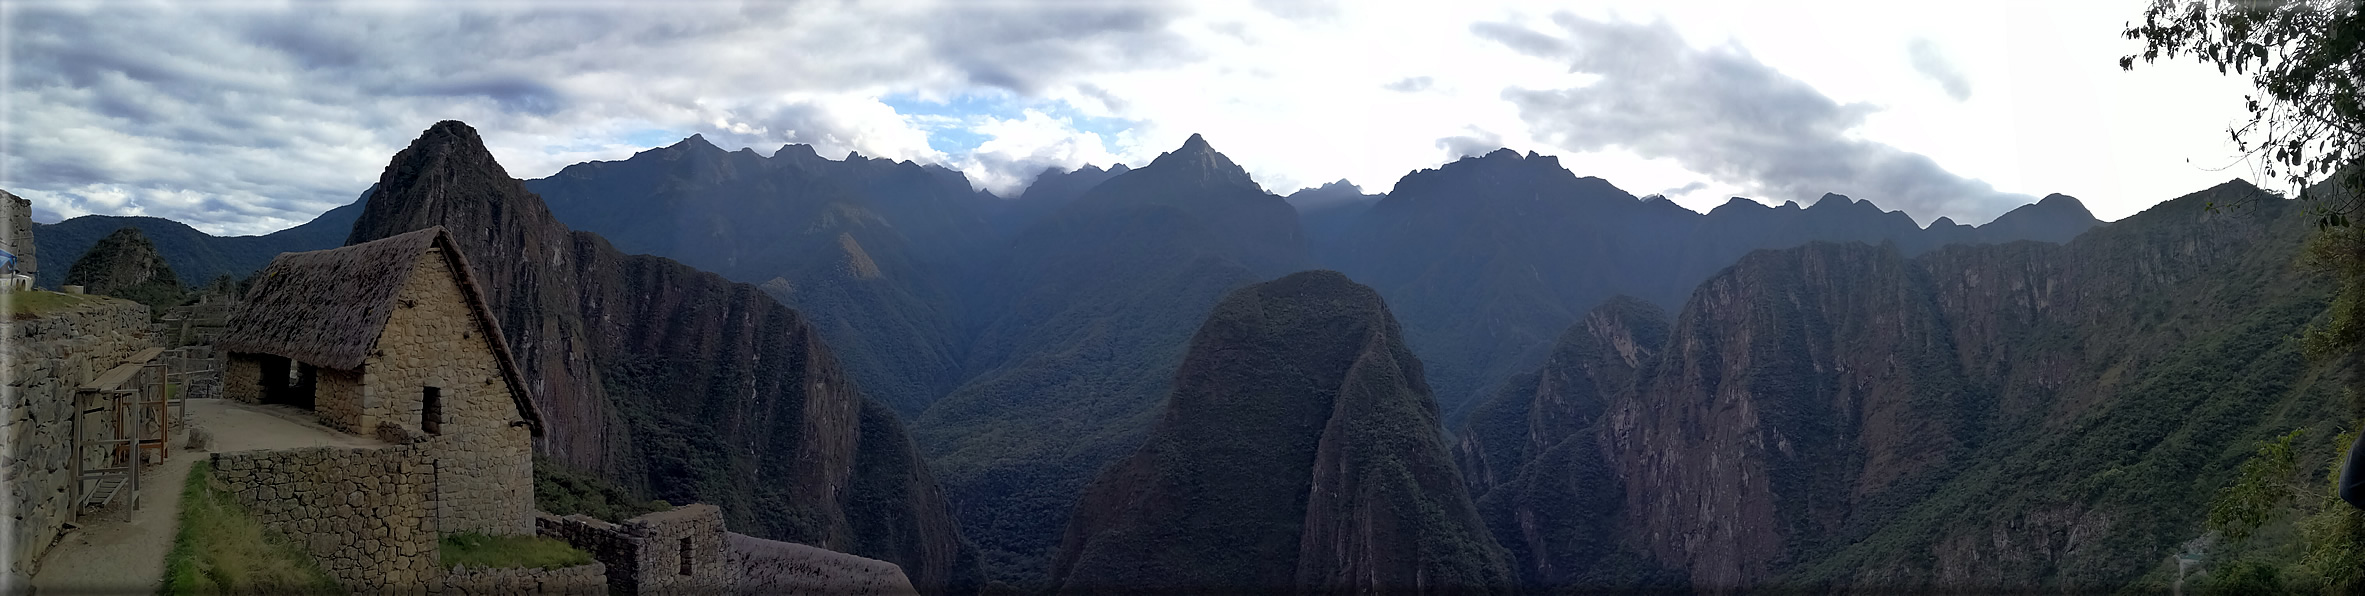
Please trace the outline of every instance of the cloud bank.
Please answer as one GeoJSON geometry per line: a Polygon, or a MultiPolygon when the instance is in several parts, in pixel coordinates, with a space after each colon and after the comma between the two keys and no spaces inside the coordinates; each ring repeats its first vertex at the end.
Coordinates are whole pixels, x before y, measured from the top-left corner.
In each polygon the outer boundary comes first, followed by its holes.
{"type": "Polygon", "coordinates": [[[2033,197],[1997,191],[1987,183],[1950,173],[1928,157],[1857,137],[1855,132],[1877,108],[1863,103],[1840,104],[1808,85],[1765,65],[1736,45],[1693,48],[1665,21],[1648,24],[1589,19],[1562,12],[1552,18],[1557,34],[1501,23],[1481,22],[1471,32],[1526,55],[1567,63],[1571,71],[1599,77],[1589,84],[1557,89],[1509,88],[1502,96],[1517,106],[1536,138],[1574,151],[1627,150],[1646,158],[1670,158],[1685,169],[1775,201],[1794,200],[1806,205],[1828,192],[1872,200],[1888,209],[1902,209],[1924,223],[1944,214],[1966,222],[1985,222],[2033,197]]]}

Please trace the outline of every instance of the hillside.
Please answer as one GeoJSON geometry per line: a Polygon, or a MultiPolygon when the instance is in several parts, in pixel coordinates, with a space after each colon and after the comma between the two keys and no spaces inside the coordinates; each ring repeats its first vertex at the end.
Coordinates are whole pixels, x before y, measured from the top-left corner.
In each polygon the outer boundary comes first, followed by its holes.
{"type": "Polygon", "coordinates": [[[1905,214],[1839,195],[1827,195],[1810,206],[1768,206],[1739,197],[1702,215],[1659,198],[1640,199],[1599,178],[1575,176],[1553,157],[1501,150],[1405,175],[1392,192],[1346,223],[1332,239],[1314,248],[1320,261],[1376,288],[1398,310],[1414,349],[1431,368],[1433,385],[1450,420],[1514,376],[1540,365],[1555,339],[1591,307],[1615,295],[1633,296],[1673,309],[1703,281],[1755,249],[1792,247],[1812,241],[1894,243],[1907,257],[1950,243],[1991,243],[2030,239],[2058,242],[2101,224],[2073,199],[2059,196],[2017,209],[1986,226],[1971,228],[1946,222],[1924,230],[1905,214]]]}
{"type": "Polygon", "coordinates": [[[1334,272],[1312,270],[1235,290],[1218,305],[1192,339],[1155,427],[1135,452],[1104,471],[1084,493],[1052,570],[1062,593],[1152,592],[1453,593],[1505,588],[1510,576],[1502,553],[1480,525],[1446,450],[1419,363],[1404,346],[1386,306],[1374,292],[1334,272]]]}
{"type": "Polygon", "coordinates": [[[1564,336],[1549,363],[1474,409],[1456,450],[1485,514],[1530,583],[1601,586],[1640,577],[1700,589],[1772,584],[1851,592],[2114,589],[2151,570],[2199,534],[2206,502],[2257,441],[2299,426],[2327,428],[2346,418],[2337,384],[2299,358],[2295,331],[2322,312],[2327,288],[2294,266],[2309,224],[2298,206],[2237,181],[2166,203],[2063,244],[1954,245],[1909,258],[1894,245],[1820,244],[1752,254],[1702,284],[1672,321],[1631,302],[1611,302],[1564,336]],[[2255,209],[2210,211],[2204,205],[2244,202],[2255,209]],[[1588,575],[1606,567],[1626,576],[1588,575]]]}
{"type": "MultiPolygon", "coordinates": [[[[33,224],[37,251],[45,262],[72,263],[104,237],[124,227],[138,228],[157,248],[157,252],[189,284],[206,284],[223,275],[240,280],[258,270],[280,253],[317,250],[340,247],[371,193],[365,191],[354,203],[332,209],[302,225],[264,235],[223,237],[209,235],[179,222],[156,217],[87,215],[49,224],[33,224]]],[[[47,288],[63,283],[65,268],[53,266],[44,269],[36,283],[47,288]]]]}
{"type": "Polygon", "coordinates": [[[964,363],[972,378],[934,405],[915,422],[915,437],[936,466],[991,567],[1024,585],[1040,581],[1075,501],[1094,474],[1141,443],[1192,333],[1227,291],[1301,268],[1306,258],[1294,214],[1281,198],[1265,192],[1229,160],[1197,136],[1144,167],[1113,176],[1021,232],[991,270],[996,281],[977,297],[987,314],[964,363]]]}
{"type": "Polygon", "coordinates": [[[356,243],[436,225],[475,232],[457,235],[493,304],[549,429],[537,449],[569,467],[592,472],[644,497],[720,504],[731,529],[756,536],[797,542],[897,563],[921,589],[933,594],[966,592],[976,577],[975,559],[951,521],[948,506],[893,411],[864,397],[805,318],[757,289],[659,257],[623,254],[598,235],[567,230],[519,181],[509,178],[468,125],[448,121],[437,124],[392,159],[349,238],[356,243]]]}
{"type": "Polygon", "coordinates": [[[84,286],[87,293],[128,299],[149,306],[151,313],[160,313],[163,309],[179,305],[183,299],[184,287],[172,269],[158,253],[157,248],[136,228],[126,226],[106,236],[72,262],[63,279],[64,284],[84,286]]]}

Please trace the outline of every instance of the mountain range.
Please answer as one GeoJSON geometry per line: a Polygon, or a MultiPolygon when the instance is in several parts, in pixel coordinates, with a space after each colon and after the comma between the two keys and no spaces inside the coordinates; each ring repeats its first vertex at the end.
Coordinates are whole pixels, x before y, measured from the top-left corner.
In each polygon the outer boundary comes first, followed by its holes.
{"type": "MultiPolygon", "coordinates": [[[[951,169],[786,146],[770,155],[724,150],[698,138],[530,181],[510,180],[463,125],[444,123],[399,156],[347,225],[355,241],[437,224],[464,231],[522,363],[558,421],[542,452],[642,497],[717,501],[740,527],[896,562],[933,590],[1088,591],[1296,586],[1301,591],[1429,589],[1714,591],[1777,586],[1820,592],[2095,590],[2154,580],[2200,531],[2208,500],[2258,440],[2300,426],[2334,432],[2343,367],[2300,359],[2294,335],[2322,312],[2329,288],[2295,264],[2310,225],[2301,208],[2236,180],[2105,225],[2073,198],[2055,194],[1974,228],[1942,218],[1930,225],[1845,195],[1773,207],[1739,198],[1703,214],[1570,172],[1553,157],[1501,150],[1410,173],[1381,195],[1341,181],[1279,197],[1198,135],[1143,166],[1046,171],[1015,199],[979,192],[951,169]]],[[[156,243],[177,271],[190,249],[156,243]]]]}

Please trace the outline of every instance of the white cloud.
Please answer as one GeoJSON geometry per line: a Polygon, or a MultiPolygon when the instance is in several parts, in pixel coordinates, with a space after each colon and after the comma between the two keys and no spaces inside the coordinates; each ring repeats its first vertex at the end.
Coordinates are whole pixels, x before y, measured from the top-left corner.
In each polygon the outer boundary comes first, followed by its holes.
{"type": "Polygon", "coordinates": [[[1503,89],[1579,89],[1605,80],[1470,34],[1473,22],[1547,29],[1551,13],[1570,11],[1586,19],[1669,23],[1689,47],[1731,47],[1839,104],[1873,106],[1848,138],[1926,156],[1945,170],[2017,195],[2069,192],[2109,219],[2247,171],[2207,171],[2226,159],[2222,125],[2238,114],[2239,80],[2176,64],[2116,72],[2115,56],[2132,50],[2116,31],[2143,8],[2139,0],[2064,5],[2017,0],[1985,4],[1918,5],[1858,0],[1806,4],[1695,0],[1651,2],[1282,3],[1233,0],[1218,2],[862,2],[634,4],[312,3],[232,6],[189,3],[7,4],[9,74],[0,185],[41,202],[44,216],[136,212],[180,219],[212,232],[254,233],[287,227],[354,198],[399,147],[436,119],[463,119],[478,127],[516,177],[543,176],[576,161],[624,158],[643,146],[622,139],[651,130],[704,134],[727,148],[806,142],[833,158],[847,151],[961,167],[983,188],[1014,190],[1043,166],[1141,164],[1196,131],[1278,193],[1344,178],[1375,192],[1472,149],[1455,137],[1558,155],[1570,169],[1633,189],[1707,187],[1671,197],[1696,209],[1764,183],[1727,181],[1673,155],[1648,159],[1624,148],[1546,143],[1503,89]],[[894,113],[884,96],[950,97],[999,93],[1039,110],[942,118],[894,113]],[[1918,38],[1939,49],[1968,94],[1961,102],[1920,79],[1909,48],[1918,38]],[[985,142],[972,151],[932,149],[926,134],[946,126],[985,142]],[[1133,123],[1114,131],[1061,119],[1070,116],[1133,123]]]}

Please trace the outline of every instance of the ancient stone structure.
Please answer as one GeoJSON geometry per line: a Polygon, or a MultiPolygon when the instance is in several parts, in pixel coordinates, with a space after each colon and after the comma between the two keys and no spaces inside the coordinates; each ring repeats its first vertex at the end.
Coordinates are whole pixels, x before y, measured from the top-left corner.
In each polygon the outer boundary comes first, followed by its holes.
{"type": "MultiPolygon", "coordinates": [[[[5,439],[5,452],[0,454],[0,485],[6,486],[10,533],[5,538],[5,563],[13,569],[30,571],[73,513],[68,502],[72,480],[70,451],[75,388],[155,343],[148,326],[148,308],[129,301],[91,296],[74,305],[15,320],[0,319],[0,373],[6,376],[0,383],[0,437],[5,439]]],[[[85,453],[85,465],[98,463],[97,455],[85,453]]],[[[92,423],[109,420],[101,415],[86,417],[92,423]]]]}
{"type": "Polygon", "coordinates": [[[291,537],[340,582],[350,586],[430,586],[438,576],[438,534],[434,525],[438,474],[424,447],[404,445],[381,448],[316,448],[213,454],[214,477],[224,483],[260,522],[291,537]]]}
{"type": "Polygon", "coordinates": [[[438,538],[458,534],[529,535],[535,532],[530,445],[540,420],[465,261],[440,227],[337,249],[281,255],[265,268],[214,346],[226,355],[221,392],[232,399],[309,408],[325,426],[390,442],[391,446],[367,449],[262,451],[216,456],[218,476],[270,527],[294,537],[333,575],[349,586],[378,588],[437,586],[444,578],[436,563],[438,538]]]}
{"type": "Polygon", "coordinates": [[[760,539],[725,531],[719,507],[695,504],[612,523],[578,515],[562,517],[544,514],[536,520],[541,534],[567,542],[591,554],[605,566],[610,593],[621,595],[700,593],[844,595],[848,594],[912,595],[917,593],[898,565],[804,545],[760,539]]]}
{"type": "Polygon", "coordinates": [[[445,573],[444,596],[500,595],[504,596],[533,595],[601,596],[609,593],[603,564],[595,563],[555,569],[525,568],[476,568],[456,566],[445,573]]]}
{"type": "Polygon", "coordinates": [[[226,353],[223,395],[249,402],[281,403],[312,409],[325,425],[358,435],[403,437],[436,474],[432,528],[438,536],[470,532],[516,535],[533,533],[531,435],[539,432],[539,419],[466,263],[441,227],[332,250],[283,254],[264,270],[214,347],[226,353]]]}
{"type": "Polygon", "coordinates": [[[31,207],[30,201],[0,189],[0,249],[17,256],[18,261],[16,267],[19,273],[31,277],[37,277],[38,262],[36,258],[34,238],[32,230],[31,207]]]}

